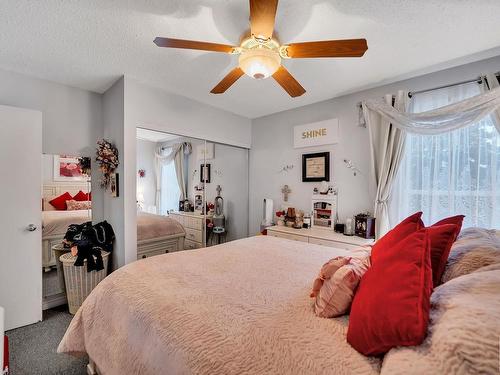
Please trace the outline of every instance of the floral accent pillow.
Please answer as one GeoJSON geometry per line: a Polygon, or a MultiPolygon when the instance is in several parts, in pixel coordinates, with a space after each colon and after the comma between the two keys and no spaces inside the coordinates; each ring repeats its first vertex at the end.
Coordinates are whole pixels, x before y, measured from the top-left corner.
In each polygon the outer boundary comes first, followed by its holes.
{"type": "Polygon", "coordinates": [[[70,200],[66,200],[67,210],[84,210],[91,209],[91,201],[82,201],[70,200]]]}

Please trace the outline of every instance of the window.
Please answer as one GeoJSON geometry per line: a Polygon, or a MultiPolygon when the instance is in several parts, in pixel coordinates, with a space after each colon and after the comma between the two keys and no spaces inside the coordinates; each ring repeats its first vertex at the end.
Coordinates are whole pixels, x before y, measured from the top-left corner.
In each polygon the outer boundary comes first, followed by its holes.
{"type": "MultiPolygon", "coordinates": [[[[391,206],[391,218],[399,221],[415,211],[423,211],[423,221],[429,225],[447,216],[458,214],[465,214],[464,227],[478,226],[489,228],[500,228],[500,139],[491,117],[486,117],[481,121],[468,127],[440,135],[426,135],[408,134],[406,141],[404,158],[398,176],[391,206]]],[[[412,98],[410,111],[417,113],[434,109],[480,94],[481,86],[476,83],[471,83],[416,95],[412,98]]]]}
{"type": "Polygon", "coordinates": [[[176,173],[174,160],[162,166],[161,180],[161,184],[162,188],[161,190],[160,207],[160,214],[166,215],[169,210],[173,210],[177,211],[179,208],[179,200],[181,192],[180,191],[176,173]]]}

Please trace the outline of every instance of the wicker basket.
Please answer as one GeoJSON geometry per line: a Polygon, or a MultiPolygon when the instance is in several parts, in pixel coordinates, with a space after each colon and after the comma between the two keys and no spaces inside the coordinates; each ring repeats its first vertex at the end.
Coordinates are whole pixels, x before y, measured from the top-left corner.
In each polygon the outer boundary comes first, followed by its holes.
{"type": "Polygon", "coordinates": [[[71,314],[75,314],[78,309],[86,298],[97,284],[103,280],[107,275],[109,253],[104,251],[101,252],[103,260],[104,270],[87,272],[87,260],[84,260],[84,266],[73,266],[77,258],[68,253],[60,256],[60,261],[63,265],[64,275],[69,311],[71,314]]]}

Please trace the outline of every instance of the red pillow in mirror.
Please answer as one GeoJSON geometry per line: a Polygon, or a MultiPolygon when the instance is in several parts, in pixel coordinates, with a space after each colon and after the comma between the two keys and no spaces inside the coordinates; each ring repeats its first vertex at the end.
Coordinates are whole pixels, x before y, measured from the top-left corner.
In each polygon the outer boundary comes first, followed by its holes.
{"type": "Polygon", "coordinates": [[[78,201],[89,201],[90,199],[90,194],[84,193],[84,192],[80,190],[72,199],[78,201]]]}
{"type": "Polygon", "coordinates": [[[401,241],[381,251],[377,259],[363,276],[352,304],[347,335],[347,340],[356,350],[365,355],[380,355],[397,346],[412,346],[421,344],[425,338],[429,319],[430,299],[432,291],[432,271],[430,257],[430,240],[428,228],[424,228],[411,234],[401,241]]]}
{"type": "Polygon", "coordinates": [[[48,202],[58,210],[67,210],[66,200],[70,200],[74,198],[67,192],[64,193],[48,202]]]}
{"type": "Polygon", "coordinates": [[[393,246],[402,239],[424,227],[424,225],[421,219],[422,212],[418,212],[410,216],[405,219],[397,225],[376,242],[372,247],[371,258],[372,263],[376,262],[380,254],[384,252],[387,248],[393,246]]]}

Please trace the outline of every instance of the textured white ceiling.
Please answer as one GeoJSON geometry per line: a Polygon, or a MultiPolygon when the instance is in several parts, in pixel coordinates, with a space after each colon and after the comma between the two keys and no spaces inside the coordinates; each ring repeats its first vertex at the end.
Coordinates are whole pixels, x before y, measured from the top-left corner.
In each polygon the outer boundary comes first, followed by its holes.
{"type": "Polygon", "coordinates": [[[306,59],[288,60],[283,63],[308,91],[304,96],[292,99],[271,79],[260,82],[244,76],[225,94],[216,96],[208,92],[237,62],[237,57],[208,52],[157,48],[152,41],[158,36],[237,44],[241,35],[248,27],[248,0],[146,0],[140,1],[100,0],[0,0],[0,68],[15,71],[102,93],[123,73],[143,82],[248,117],[253,118],[323,100],[401,77],[408,77],[416,72],[454,59],[456,65],[462,57],[500,47],[500,0],[330,0],[282,0],[279,4],[275,30],[283,43],[292,42],[365,37],[370,48],[362,59],[306,59]]]}

